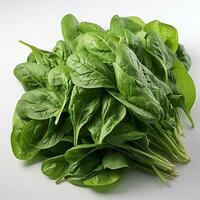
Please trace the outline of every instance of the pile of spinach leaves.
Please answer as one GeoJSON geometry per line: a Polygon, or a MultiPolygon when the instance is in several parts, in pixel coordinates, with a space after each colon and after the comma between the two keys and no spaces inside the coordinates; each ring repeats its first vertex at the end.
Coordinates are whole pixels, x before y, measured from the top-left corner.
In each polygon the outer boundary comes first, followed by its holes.
{"type": "Polygon", "coordinates": [[[42,155],[46,158],[42,164],[41,169],[44,174],[53,179],[58,183],[65,180],[74,184],[96,188],[94,187],[108,186],[118,181],[127,168],[138,168],[157,176],[163,182],[177,175],[175,168],[175,163],[187,163],[190,159],[182,142],[182,123],[177,109],[183,109],[190,121],[192,126],[194,125],[190,112],[195,100],[195,89],[193,81],[188,72],[192,62],[183,45],[178,43],[178,32],[173,26],[157,21],[153,21],[146,24],[138,17],[125,17],[113,16],[110,23],[110,30],[105,30],[99,25],[88,22],[79,22],[72,14],[64,16],[61,23],[64,40],[59,40],[52,51],[46,51],[21,41],[25,45],[32,50],[26,61],[15,67],[14,74],[24,87],[25,92],[18,102],[14,113],[11,140],[12,149],[15,156],[22,160],[29,160],[38,155],[42,155]]]}

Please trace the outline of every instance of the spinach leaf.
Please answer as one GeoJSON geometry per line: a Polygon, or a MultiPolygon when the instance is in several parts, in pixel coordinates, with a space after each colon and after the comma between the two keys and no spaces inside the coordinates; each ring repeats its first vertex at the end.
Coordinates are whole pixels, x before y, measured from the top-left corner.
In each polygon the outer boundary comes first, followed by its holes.
{"type": "Polygon", "coordinates": [[[116,15],[112,17],[110,24],[110,30],[112,33],[113,34],[119,38],[124,36],[124,29],[127,29],[133,33],[136,33],[142,29],[142,28],[139,24],[134,22],[134,21],[130,19],[125,17],[123,18],[124,17],[120,17],[116,15]]]}
{"type": "Polygon", "coordinates": [[[104,169],[94,176],[87,179],[83,181],[84,185],[92,187],[96,187],[107,186],[116,182],[119,180],[123,172],[121,169],[113,170],[108,169],[104,169]]]}
{"type": "Polygon", "coordinates": [[[103,140],[113,129],[121,120],[125,117],[126,111],[125,107],[110,95],[108,95],[108,94],[104,96],[102,102],[102,107],[100,111],[93,120],[89,123],[88,128],[95,143],[100,144],[101,144],[103,140]]]}
{"type": "Polygon", "coordinates": [[[135,127],[131,124],[125,121],[123,121],[119,123],[113,130],[105,139],[105,142],[108,143],[115,145],[117,145],[122,144],[127,142],[136,140],[141,138],[145,136],[146,134],[146,133],[139,131],[138,131],[136,127],[135,127]]]}
{"type": "Polygon", "coordinates": [[[105,35],[99,35],[95,33],[85,33],[83,37],[83,43],[87,50],[92,54],[96,56],[102,60],[105,63],[111,64],[115,59],[115,54],[113,45],[108,39],[105,35]]]}
{"type": "Polygon", "coordinates": [[[154,31],[159,33],[161,37],[164,42],[173,53],[175,53],[178,47],[178,34],[176,29],[172,26],[168,24],[163,23],[157,20],[155,20],[150,22],[145,25],[144,30],[148,32],[149,31],[154,31]]]}
{"type": "Polygon", "coordinates": [[[65,158],[68,162],[72,163],[75,162],[82,160],[83,158],[87,156],[91,153],[96,150],[100,147],[98,144],[81,144],[76,146],[75,146],[68,150],[65,154],[65,158]]]}
{"type": "Polygon", "coordinates": [[[145,22],[140,18],[136,16],[128,16],[130,17],[126,17],[131,20],[142,27],[146,26],[145,25],[145,22]]]}
{"type": "Polygon", "coordinates": [[[57,179],[60,178],[61,174],[62,176],[63,174],[66,170],[68,168],[68,164],[63,155],[61,155],[47,159],[42,163],[41,170],[45,175],[53,179],[57,179]]]}
{"type": "Polygon", "coordinates": [[[183,45],[179,44],[178,47],[177,52],[176,50],[176,55],[179,60],[183,63],[187,71],[189,71],[189,70],[191,66],[191,60],[183,45]]]}
{"type": "Polygon", "coordinates": [[[28,47],[32,50],[32,52],[29,56],[28,58],[28,62],[33,62],[50,67],[51,68],[55,67],[56,65],[57,67],[57,59],[59,59],[59,55],[58,57],[57,55],[53,53],[48,51],[42,50],[36,47],[25,42],[20,40],[21,43],[28,47]]]}
{"type": "Polygon", "coordinates": [[[92,55],[85,52],[78,52],[73,54],[67,59],[67,63],[70,73],[70,75],[74,84],[84,88],[95,88],[102,87],[113,88],[115,87],[113,74],[109,67],[104,64],[100,59],[92,55]]]}
{"type": "Polygon", "coordinates": [[[100,103],[100,98],[99,100],[100,94],[100,90],[98,89],[87,89],[81,88],[78,86],[74,86],[71,97],[69,105],[69,109],[70,117],[72,122],[74,134],[74,145],[77,145],[78,141],[79,133],[82,127],[93,117],[99,107],[100,103]]]}
{"type": "Polygon", "coordinates": [[[173,72],[175,77],[177,90],[183,95],[185,100],[184,102],[183,109],[187,115],[191,123],[192,127],[194,127],[194,123],[190,114],[191,109],[194,103],[196,96],[196,92],[195,88],[194,83],[191,77],[187,71],[182,63],[177,59],[176,60],[174,65],[173,72]]]}
{"type": "Polygon", "coordinates": [[[86,33],[92,32],[94,33],[103,34],[103,36],[106,32],[102,27],[97,24],[89,22],[81,22],[78,27],[78,28],[80,32],[85,34],[86,33]]]}
{"type": "Polygon", "coordinates": [[[146,123],[154,123],[157,118],[156,118],[148,111],[144,110],[144,109],[137,106],[132,103],[131,103],[127,100],[118,92],[112,89],[109,89],[108,92],[116,99],[120,102],[127,108],[139,119],[146,123]]]}
{"type": "MultiPolygon", "coordinates": [[[[143,110],[143,112],[148,113],[153,119],[157,121],[158,120],[162,117],[162,109],[157,101],[152,94],[149,89],[145,87],[144,83],[141,82],[134,78],[134,76],[130,76],[129,74],[125,72],[116,64],[114,64],[114,68],[116,76],[117,83],[118,89],[124,98],[130,103],[143,110]],[[126,86],[129,85],[129,87],[126,86]]],[[[147,119],[142,119],[145,120],[147,119]]]]}
{"type": "Polygon", "coordinates": [[[101,161],[101,157],[100,155],[96,153],[93,153],[88,156],[82,159],[81,161],[72,163],[70,164],[68,169],[64,175],[62,176],[68,181],[74,184],[83,185],[83,181],[89,176],[93,173],[93,172],[99,165],[101,161]]]}
{"type": "Polygon", "coordinates": [[[13,127],[11,135],[11,144],[14,155],[19,159],[24,160],[28,160],[32,158],[39,153],[40,150],[36,145],[40,140],[43,136],[46,130],[47,126],[47,122],[41,121],[28,120],[28,121],[21,119],[15,111],[13,119],[13,127]]]}
{"type": "Polygon", "coordinates": [[[58,60],[57,58],[57,63],[60,65],[64,65],[71,52],[70,49],[70,48],[64,41],[60,40],[58,41],[57,41],[56,45],[52,51],[55,54],[60,58],[58,60]]]}
{"type": "Polygon", "coordinates": [[[126,168],[129,167],[128,161],[126,157],[121,153],[119,152],[111,151],[107,153],[106,154],[103,158],[102,161],[102,163],[105,169],[107,168],[110,169],[114,170],[122,168],[126,168]]]}
{"type": "Polygon", "coordinates": [[[59,117],[60,113],[63,108],[63,104],[58,98],[55,93],[45,88],[41,88],[43,89],[38,89],[27,92],[22,96],[17,105],[17,112],[21,118],[26,119],[27,117],[31,119],[40,120],[48,119],[52,117],[59,117]]]}
{"type": "Polygon", "coordinates": [[[145,48],[157,61],[161,65],[155,65],[155,67],[159,67],[162,71],[160,72],[164,74],[160,77],[164,80],[167,81],[168,79],[168,70],[172,69],[175,61],[175,57],[174,55],[166,45],[165,45],[160,36],[157,32],[149,31],[148,33],[147,31],[146,39],[145,48]]]}
{"type": "Polygon", "coordinates": [[[41,140],[39,142],[36,147],[40,149],[46,149],[51,147],[57,144],[61,141],[64,141],[64,135],[72,131],[72,126],[70,121],[68,117],[68,119],[61,119],[57,125],[55,125],[55,119],[53,118],[52,117],[49,121],[48,128],[45,134],[41,140]]]}
{"type": "Polygon", "coordinates": [[[17,78],[22,84],[25,90],[31,90],[45,87],[47,83],[47,77],[49,70],[49,68],[43,65],[34,63],[26,62],[27,63],[18,64],[14,70],[14,73],[17,78]]]}
{"type": "Polygon", "coordinates": [[[72,52],[75,48],[75,46],[73,42],[75,38],[79,35],[78,26],[79,28],[79,23],[77,19],[71,14],[67,14],[69,15],[66,15],[62,18],[61,25],[63,37],[67,45],[69,45],[69,46],[72,52]]]}

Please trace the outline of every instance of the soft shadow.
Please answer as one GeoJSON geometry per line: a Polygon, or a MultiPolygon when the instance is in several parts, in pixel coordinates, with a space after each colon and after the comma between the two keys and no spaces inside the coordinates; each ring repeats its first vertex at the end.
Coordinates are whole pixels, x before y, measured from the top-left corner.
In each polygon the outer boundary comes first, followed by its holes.
{"type": "Polygon", "coordinates": [[[36,156],[31,159],[32,160],[27,160],[23,162],[23,166],[30,166],[35,164],[40,163],[45,160],[45,157],[41,155],[36,155],[36,156]]]}
{"type": "Polygon", "coordinates": [[[92,191],[108,195],[126,193],[131,191],[132,193],[140,191],[142,192],[147,188],[152,187],[152,185],[156,186],[158,189],[165,188],[163,187],[171,188],[170,180],[166,183],[161,183],[158,178],[152,175],[150,175],[137,169],[131,169],[127,170],[123,177],[115,184],[109,187],[105,188],[105,190],[102,188],[96,189],[96,188],[92,191]]]}

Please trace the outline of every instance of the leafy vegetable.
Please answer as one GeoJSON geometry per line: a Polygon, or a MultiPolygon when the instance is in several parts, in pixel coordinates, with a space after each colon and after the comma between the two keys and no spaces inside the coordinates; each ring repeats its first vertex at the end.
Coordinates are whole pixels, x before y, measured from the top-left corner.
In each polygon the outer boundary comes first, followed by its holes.
{"type": "Polygon", "coordinates": [[[57,41],[52,51],[46,51],[22,41],[20,42],[32,49],[26,61],[16,66],[13,72],[24,88],[25,92],[18,102],[13,117],[13,126],[11,136],[11,147],[16,158],[23,160],[29,160],[38,155],[42,155],[45,157],[40,170],[47,176],[59,183],[66,180],[72,184],[89,187],[95,189],[106,188],[115,183],[120,179],[126,169],[135,167],[156,176],[163,182],[176,176],[175,163],[189,163],[190,158],[182,141],[182,132],[183,124],[180,117],[178,108],[182,108],[188,117],[194,128],[194,123],[190,113],[195,100],[195,88],[194,83],[188,71],[191,66],[191,60],[183,45],[179,44],[177,30],[172,26],[156,20],[146,24],[143,20],[136,16],[122,17],[116,15],[112,17],[109,30],[105,30],[97,24],[89,22],[79,22],[73,15],[69,14],[63,17],[61,24],[63,40],[57,41]]]}

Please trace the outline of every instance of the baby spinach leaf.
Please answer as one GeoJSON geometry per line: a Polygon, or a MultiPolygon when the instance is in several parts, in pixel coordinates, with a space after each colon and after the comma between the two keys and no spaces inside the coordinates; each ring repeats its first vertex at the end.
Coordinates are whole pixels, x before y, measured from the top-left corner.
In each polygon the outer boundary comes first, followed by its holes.
{"type": "Polygon", "coordinates": [[[189,71],[189,70],[191,66],[191,60],[183,45],[179,44],[178,47],[177,52],[176,50],[176,55],[179,60],[183,63],[187,71],[189,71]]]}
{"type": "Polygon", "coordinates": [[[74,84],[85,88],[95,88],[102,87],[113,88],[115,87],[114,83],[114,79],[112,71],[98,58],[92,55],[85,52],[79,52],[72,54],[67,60],[67,64],[69,68],[70,74],[71,77],[74,84]]]}
{"type": "Polygon", "coordinates": [[[142,27],[146,26],[145,25],[145,22],[140,18],[136,16],[128,16],[130,17],[126,17],[131,20],[142,27]]]}
{"type": "Polygon", "coordinates": [[[100,111],[93,120],[89,123],[88,128],[91,133],[91,135],[96,144],[101,144],[103,140],[113,129],[121,120],[125,117],[126,111],[125,107],[110,95],[109,96],[108,94],[104,96],[102,102],[102,107],[100,111]]]}
{"type": "Polygon", "coordinates": [[[102,163],[105,169],[107,168],[110,169],[114,170],[122,168],[126,168],[129,167],[128,161],[126,157],[121,153],[119,152],[111,151],[107,153],[106,154],[103,158],[102,161],[102,163]]]}
{"type": "Polygon", "coordinates": [[[156,65],[156,67],[161,67],[161,70],[163,70],[164,75],[163,79],[166,81],[168,78],[168,70],[173,68],[174,60],[175,62],[175,57],[174,55],[167,46],[166,47],[160,36],[157,32],[150,31],[148,32],[147,33],[146,38],[145,49],[158,61],[160,65],[156,65]]]}
{"type": "Polygon", "coordinates": [[[97,24],[89,22],[81,22],[78,27],[79,31],[82,33],[87,33],[91,32],[95,33],[102,34],[104,35],[106,32],[102,27],[97,24]]]}
{"type": "Polygon", "coordinates": [[[116,145],[125,143],[131,141],[139,139],[145,136],[146,134],[146,133],[138,131],[132,124],[125,122],[127,121],[123,121],[119,123],[113,130],[105,139],[106,144],[107,143],[110,143],[116,145]]]}
{"type": "Polygon", "coordinates": [[[74,144],[77,145],[78,141],[79,134],[80,130],[83,126],[85,124],[93,117],[99,107],[100,103],[100,90],[98,89],[87,89],[81,88],[78,86],[74,86],[71,97],[69,105],[69,109],[70,117],[72,122],[74,134],[74,144]]]}
{"type": "Polygon", "coordinates": [[[113,45],[108,39],[105,35],[99,35],[95,33],[85,33],[83,37],[83,43],[87,50],[92,54],[99,57],[104,63],[109,63],[107,64],[114,62],[115,58],[115,54],[113,49],[114,49],[113,45]]]}
{"type": "Polygon", "coordinates": [[[60,110],[62,109],[62,105],[55,93],[47,89],[43,88],[42,89],[38,89],[27,92],[22,96],[17,105],[17,113],[18,113],[20,117],[24,118],[28,118],[27,117],[31,119],[40,120],[48,119],[52,117],[56,117],[59,116],[60,110]]]}
{"type": "Polygon", "coordinates": [[[65,106],[68,102],[70,98],[71,93],[73,86],[70,75],[69,74],[66,70],[65,67],[61,67],[59,66],[54,68],[49,72],[48,76],[48,80],[49,86],[51,89],[57,96],[62,104],[61,108],[58,114],[56,119],[55,124],[57,124],[61,114],[64,110],[65,106]]]}
{"type": "Polygon", "coordinates": [[[70,47],[71,51],[75,49],[74,43],[73,42],[74,40],[79,34],[78,28],[79,24],[78,20],[71,14],[67,14],[69,15],[66,15],[62,18],[61,25],[63,37],[66,43],[70,47]]]}
{"type": "Polygon", "coordinates": [[[107,186],[116,182],[119,180],[123,172],[121,169],[113,170],[108,169],[104,169],[94,176],[87,179],[83,181],[84,185],[92,187],[94,187],[107,186]]]}
{"type": "Polygon", "coordinates": [[[57,179],[60,178],[61,175],[63,175],[63,173],[67,170],[68,166],[68,164],[64,157],[64,155],[61,155],[47,159],[43,162],[41,166],[41,170],[43,173],[44,174],[49,177],[53,179],[57,179]]]}
{"type": "Polygon", "coordinates": [[[65,159],[69,162],[71,163],[76,162],[81,160],[88,155],[93,152],[100,147],[98,144],[80,144],[76,146],[75,146],[68,150],[65,154],[65,159]]]}
{"type": "Polygon", "coordinates": [[[64,135],[72,131],[72,126],[70,121],[68,117],[67,121],[65,118],[60,120],[58,124],[56,126],[55,123],[55,119],[53,118],[52,117],[49,121],[48,128],[45,134],[42,139],[41,139],[37,145],[37,148],[42,149],[46,149],[51,147],[55,145],[64,139],[64,135]]]}
{"type": "Polygon", "coordinates": [[[162,39],[166,45],[167,45],[169,49],[171,49],[173,53],[175,53],[178,47],[178,34],[176,29],[172,26],[168,24],[163,23],[157,20],[155,20],[150,22],[145,25],[144,30],[148,32],[149,31],[154,31],[159,33],[162,38],[162,39]]]}
{"type": "Polygon", "coordinates": [[[66,172],[63,177],[69,181],[75,184],[82,185],[82,182],[98,167],[101,161],[101,157],[100,155],[96,153],[92,153],[84,158],[78,162],[70,163],[68,170],[66,172]]]}
{"type": "Polygon", "coordinates": [[[14,155],[19,159],[24,160],[28,160],[32,158],[37,154],[38,154],[40,150],[36,145],[38,142],[43,136],[45,132],[47,127],[47,123],[43,121],[25,120],[21,119],[15,111],[13,119],[13,127],[11,135],[11,144],[14,155]]]}
{"type": "Polygon", "coordinates": [[[173,70],[173,72],[175,76],[176,82],[176,86],[179,92],[183,95],[185,99],[183,109],[187,115],[190,121],[192,126],[194,127],[194,123],[190,114],[190,111],[194,103],[196,96],[196,92],[195,88],[194,83],[191,77],[187,71],[182,63],[177,59],[176,59],[173,70]]]}
{"type": "Polygon", "coordinates": [[[143,121],[147,123],[154,123],[157,118],[155,120],[155,117],[148,111],[144,110],[144,109],[137,106],[131,103],[124,98],[120,93],[115,91],[116,90],[110,89],[107,91],[116,99],[120,102],[127,108],[138,118],[143,121]]]}
{"type": "Polygon", "coordinates": [[[47,66],[51,68],[55,67],[57,64],[58,63],[54,60],[57,60],[59,57],[55,54],[53,53],[48,51],[42,50],[36,47],[25,42],[20,40],[21,43],[28,47],[32,50],[32,52],[28,58],[28,61],[35,62],[39,64],[47,66]]]}
{"type": "Polygon", "coordinates": [[[57,41],[56,45],[52,51],[55,55],[56,54],[59,58],[57,62],[60,66],[62,64],[64,65],[71,52],[70,48],[64,41],[60,40],[58,41],[57,41]]]}
{"type": "Polygon", "coordinates": [[[145,112],[150,114],[154,120],[158,120],[161,118],[162,114],[162,109],[157,101],[151,93],[148,88],[145,88],[144,83],[140,82],[132,76],[131,76],[125,72],[116,64],[114,64],[114,68],[116,76],[117,84],[118,89],[124,98],[130,103],[140,108],[145,112]],[[138,82],[142,84],[139,85],[138,82]],[[129,87],[126,86],[129,85],[129,87]]]}
{"type": "Polygon", "coordinates": [[[14,69],[14,73],[17,78],[22,84],[25,90],[31,90],[45,87],[47,83],[47,77],[49,70],[49,68],[43,65],[34,63],[27,62],[25,63],[20,64],[14,69]]]}
{"type": "Polygon", "coordinates": [[[132,20],[128,18],[124,17],[120,17],[116,15],[112,17],[110,24],[110,30],[112,33],[113,34],[119,38],[124,36],[124,29],[127,29],[133,33],[136,33],[142,29],[142,27],[137,23],[136,23],[132,20]]]}

